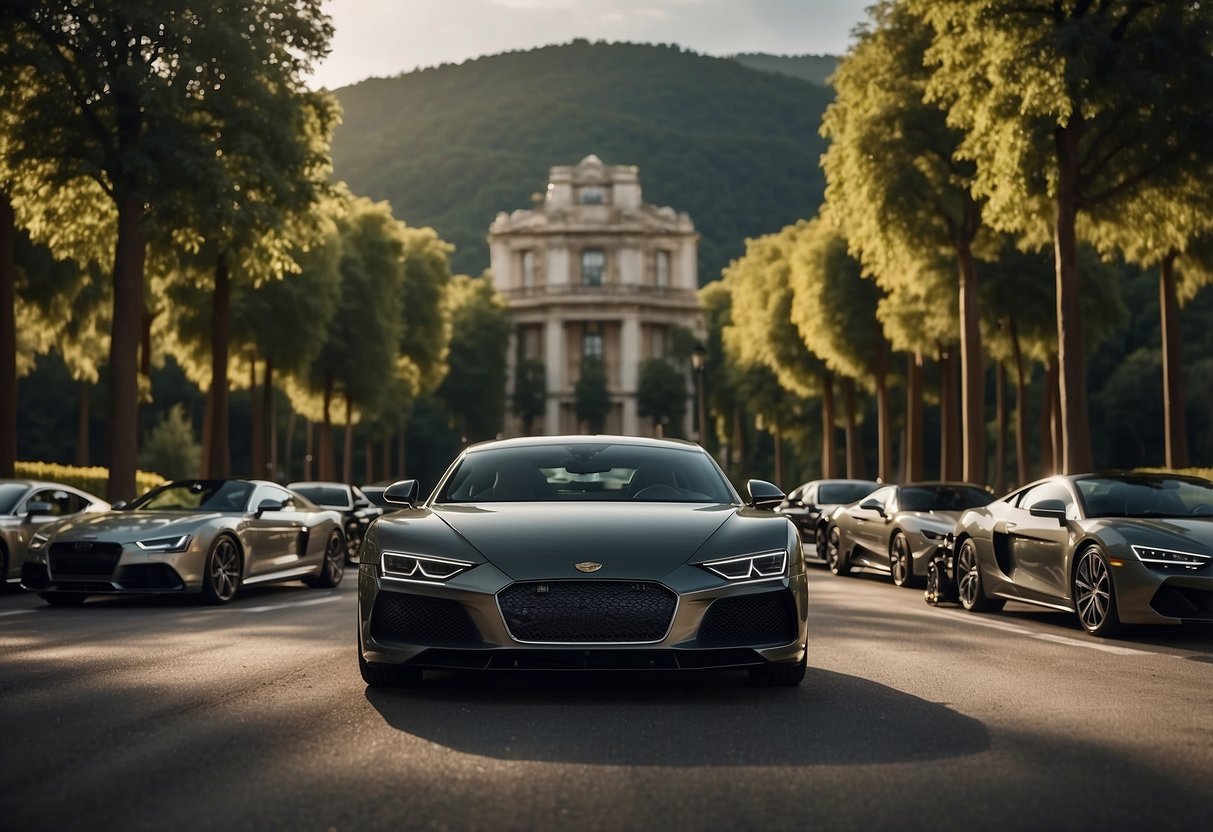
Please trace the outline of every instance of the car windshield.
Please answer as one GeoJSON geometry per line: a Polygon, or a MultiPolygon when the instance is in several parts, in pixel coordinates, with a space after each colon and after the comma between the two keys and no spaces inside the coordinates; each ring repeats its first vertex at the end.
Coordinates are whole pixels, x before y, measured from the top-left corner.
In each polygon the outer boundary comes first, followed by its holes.
{"type": "Polygon", "coordinates": [[[846,504],[854,502],[868,495],[878,487],[876,483],[831,483],[820,485],[818,489],[818,503],[823,504],[846,504]]]}
{"type": "Polygon", "coordinates": [[[909,486],[901,489],[899,501],[901,509],[911,511],[957,511],[986,505],[992,501],[993,495],[978,487],[957,485],[937,485],[933,486],[909,486]]]}
{"type": "Polygon", "coordinates": [[[200,510],[230,512],[245,512],[254,487],[250,482],[238,480],[189,480],[168,483],[146,493],[128,506],[128,510],[189,511],[200,510]]]}
{"type": "Polygon", "coordinates": [[[11,514],[17,504],[28,489],[26,485],[18,483],[0,483],[0,514],[11,514]]]}
{"type": "Polygon", "coordinates": [[[1094,477],[1077,480],[1076,484],[1084,503],[1087,517],[1213,517],[1213,482],[1192,478],[1157,476],[1135,477],[1094,477]]]}
{"type": "Polygon", "coordinates": [[[349,490],[339,485],[296,484],[291,486],[292,490],[302,495],[319,506],[347,508],[352,507],[349,490]]]}
{"type": "Polygon", "coordinates": [[[444,481],[434,501],[438,503],[458,503],[540,501],[640,501],[702,503],[736,503],[737,496],[711,458],[697,449],[620,443],[593,443],[587,442],[489,448],[468,452],[444,481]]]}

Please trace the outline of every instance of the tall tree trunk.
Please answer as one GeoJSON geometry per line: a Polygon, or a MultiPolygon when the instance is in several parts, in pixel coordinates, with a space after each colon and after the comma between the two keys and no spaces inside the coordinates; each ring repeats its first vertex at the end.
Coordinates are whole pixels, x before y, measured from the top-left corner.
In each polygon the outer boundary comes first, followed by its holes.
{"type": "Polygon", "coordinates": [[[81,467],[88,467],[90,463],[91,390],[91,383],[81,380],[78,384],[77,438],[76,447],[76,466],[81,467]]]}
{"type": "Polygon", "coordinates": [[[875,358],[873,362],[873,371],[876,393],[878,444],[878,478],[884,482],[894,482],[893,467],[891,419],[887,380],[888,373],[886,343],[877,325],[875,358]]]}
{"type": "Polygon", "coordinates": [[[940,450],[941,454],[940,467],[941,480],[958,480],[962,478],[962,458],[961,423],[957,400],[957,363],[953,349],[943,348],[940,354],[940,423],[941,433],[940,450]]]}
{"type": "Polygon", "coordinates": [[[0,190],[0,478],[14,478],[17,449],[17,397],[15,287],[16,275],[15,252],[15,216],[8,194],[0,190]]]}
{"type": "Polygon", "coordinates": [[[1056,472],[1056,454],[1054,446],[1053,421],[1057,391],[1057,371],[1055,362],[1051,360],[1045,362],[1042,383],[1041,408],[1039,420],[1040,445],[1039,476],[1048,476],[1056,472]]]}
{"type": "Polygon", "coordinates": [[[782,428],[780,420],[777,416],[774,421],[773,432],[774,454],[774,480],[776,485],[783,489],[783,469],[782,428]]]}
{"type": "MultiPolygon", "coordinates": [[[[381,452],[380,467],[383,481],[396,479],[396,475],[391,469],[392,437],[390,433],[381,438],[381,452]]],[[[368,483],[379,481],[377,480],[368,480],[368,483]]]]}
{"type": "Polygon", "coordinates": [[[368,484],[375,481],[375,462],[375,443],[373,439],[368,436],[364,443],[365,465],[363,482],[368,484]]]}
{"type": "Polygon", "coordinates": [[[972,251],[966,244],[958,249],[960,272],[959,308],[961,335],[960,343],[962,436],[963,478],[966,482],[985,483],[985,390],[980,327],[977,277],[972,251]]]}
{"type": "Polygon", "coordinates": [[[228,366],[230,335],[230,273],[226,254],[221,254],[215,267],[211,323],[212,329],[212,371],[211,375],[212,439],[210,447],[210,477],[223,478],[230,476],[228,384],[228,366]]]}
{"type": "Polygon", "coordinates": [[[263,402],[257,380],[257,362],[256,355],[249,355],[250,436],[250,454],[251,476],[255,478],[272,479],[272,473],[267,470],[263,402]]]}
{"type": "MultiPolygon", "coordinates": [[[[139,375],[141,379],[141,389],[147,393],[150,402],[151,381],[150,377],[152,352],[152,327],[155,316],[145,304],[141,318],[139,357],[139,375]]],[[[142,434],[142,425],[144,397],[142,392],[136,399],[136,424],[140,426],[140,437],[142,434]]]]}
{"type": "Polygon", "coordinates": [[[353,436],[354,430],[352,418],[354,404],[348,390],[345,395],[346,406],[343,451],[342,482],[349,483],[353,482],[353,436]]]}
{"type": "Polygon", "coordinates": [[[1017,485],[1024,485],[1028,480],[1027,429],[1027,399],[1026,392],[1027,384],[1022,353],[1018,337],[1016,321],[1012,316],[1009,321],[1009,326],[1016,376],[1016,403],[1015,426],[1017,477],[1017,485]]]}
{"type": "Polygon", "coordinates": [[[288,483],[294,481],[295,462],[293,454],[298,415],[292,406],[288,415],[287,429],[280,458],[283,470],[282,481],[288,483]]]}
{"type": "Polygon", "coordinates": [[[1003,494],[1006,482],[1005,463],[1007,431],[1006,386],[1006,369],[1004,363],[998,362],[996,369],[996,436],[994,489],[996,493],[1003,494]]]}
{"type": "Polygon", "coordinates": [[[303,468],[302,481],[309,481],[313,479],[313,464],[315,460],[313,451],[314,443],[314,423],[309,419],[305,419],[305,445],[303,459],[303,468]]]}
{"type": "Polygon", "coordinates": [[[1093,464],[1088,418],[1084,343],[1079,270],[1077,264],[1077,238],[1076,229],[1078,209],[1079,143],[1083,127],[1082,117],[1076,115],[1066,126],[1055,129],[1058,169],[1055,239],[1059,388],[1059,406],[1061,417],[1061,458],[1060,473],[1074,473],[1092,470],[1093,464]]]}
{"type": "Polygon", "coordinates": [[[822,401],[821,405],[822,415],[822,459],[821,474],[823,478],[837,478],[836,423],[834,396],[834,375],[828,371],[823,371],[821,376],[822,392],[822,401]]]}
{"type": "Polygon", "coordinates": [[[863,463],[862,452],[857,434],[857,417],[853,378],[843,377],[842,382],[845,417],[845,433],[847,472],[847,478],[863,478],[863,463]]]}
{"type": "Polygon", "coordinates": [[[205,394],[205,400],[201,433],[201,450],[199,464],[199,478],[208,479],[213,476],[211,469],[211,447],[213,440],[213,423],[212,388],[208,388],[205,394]]]}
{"type": "Polygon", "coordinates": [[[1162,343],[1164,410],[1165,466],[1171,469],[1184,468],[1189,465],[1188,445],[1186,436],[1185,393],[1183,375],[1180,323],[1173,268],[1176,256],[1173,251],[1162,262],[1160,268],[1160,300],[1162,343]]]}
{"type": "Polygon", "coordinates": [[[262,435],[265,439],[265,445],[268,450],[267,472],[270,479],[279,480],[279,463],[277,445],[277,429],[276,406],[273,384],[273,357],[266,359],[263,377],[262,400],[262,412],[263,418],[262,435]]]}
{"type": "Polygon", "coordinates": [[[403,426],[398,429],[397,444],[397,460],[395,477],[408,478],[407,470],[406,427],[403,426]]]}
{"type": "Polygon", "coordinates": [[[108,501],[129,500],[135,496],[135,474],[138,452],[137,402],[138,398],[138,350],[144,304],[144,269],[146,245],[142,223],[143,203],[134,194],[124,193],[117,198],[117,237],[113,278],[113,300],[109,357],[109,382],[106,429],[107,462],[109,467],[106,494],[108,501]]]}
{"type": "Polygon", "coordinates": [[[327,371],[324,379],[322,421],[317,446],[317,475],[319,480],[333,480],[335,464],[332,437],[331,405],[334,391],[335,381],[331,371],[327,371]]]}
{"type": "Polygon", "coordinates": [[[906,482],[915,482],[923,479],[924,473],[923,375],[922,358],[921,352],[908,355],[907,364],[907,397],[904,478],[906,482]]]}

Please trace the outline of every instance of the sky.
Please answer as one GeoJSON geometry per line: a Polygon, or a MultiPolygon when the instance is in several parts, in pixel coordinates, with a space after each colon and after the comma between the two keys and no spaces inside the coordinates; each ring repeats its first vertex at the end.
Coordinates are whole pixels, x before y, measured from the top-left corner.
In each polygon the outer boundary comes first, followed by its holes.
{"type": "Polygon", "coordinates": [[[444,63],[458,63],[481,56],[568,42],[575,39],[675,44],[702,54],[722,56],[748,52],[763,52],[780,55],[843,54],[849,48],[851,28],[865,19],[865,9],[874,0],[328,0],[322,4],[336,26],[330,55],[318,65],[310,81],[311,87],[335,89],[372,77],[386,77],[444,63]]]}

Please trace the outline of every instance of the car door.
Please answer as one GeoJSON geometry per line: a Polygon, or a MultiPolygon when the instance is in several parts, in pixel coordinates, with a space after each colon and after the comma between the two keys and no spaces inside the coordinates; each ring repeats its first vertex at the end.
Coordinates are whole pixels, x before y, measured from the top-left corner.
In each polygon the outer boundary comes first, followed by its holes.
{"type": "Polygon", "coordinates": [[[1012,571],[1011,577],[1024,597],[1053,602],[1064,601],[1068,595],[1066,569],[1066,560],[1070,536],[1069,523],[1059,520],[1057,516],[1037,516],[1032,513],[1033,509],[1059,508],[1065,511],[1066,521],[1076,519],[1077,509],[1075,498],[1063,482],[1052,480],[1034,487],[1023,494],[1013,516],[1009,517],[1004,530],[1007,534],[1012,571]]]}
{"type": "Polygon", "coordinates": [[[270,485],[260,485],[254,491],[249,503],[249,517],[245,530],[246,539],[249,544],[246,553],[249,563],[248,575],[252,576],[279,571],[297,566],[305,554],[306,528],[299,511],[295,508],[293,495],[285,489],[270,485]],[[258,511],[258,507],[269,500],[282,508],[258,511]]]}
{"type": "Polygon", "coordinates": [[[853,540],[857,548],[852,555],[853,560],[858,557],[887,566],[887,543],[883,543],[888,537],[892,514],[888,508],[896,503],[896,487],[890,486],[876,490],[848,510],[852,518],[853,540]]]}

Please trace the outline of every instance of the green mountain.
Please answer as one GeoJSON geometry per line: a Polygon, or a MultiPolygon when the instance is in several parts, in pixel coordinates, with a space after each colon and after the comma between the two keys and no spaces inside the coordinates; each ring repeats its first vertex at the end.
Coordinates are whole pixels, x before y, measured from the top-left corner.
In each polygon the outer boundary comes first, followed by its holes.
{"type": "Polygon", "coordinates": [[[334,175],[361,195],[390,201],[396,216],[415,226],[434,226],[443,238],[455,244],[454,270],[475,275],[488,266],[487,229],[498,212],[531,207],[533,196],[544,191],[550,166],[575,164],[591,152],[608,164],[637,164],[645,201],[689,213],[700,234],[700,280],[707,283],[744,250],[744,238],[772,232],[800,218],[814,215],[823,198],[824,180],[818,164],[825,145],[818,133],[821,116],[833,93],[818,84],[667,46],[578,42],[502,54],[381,79],[371,79],[336,91],[345,115],[333,141],[334,175]]]}
{"type": "Polygon", "coordinates": [[[829,77],[837,67],[839,60],[838,56],[818,55],[782,56],[763,53],[741,53],[733,56],[733,60],[754,69],[788,75],[822,85],[827,85],[829,77]]]}

